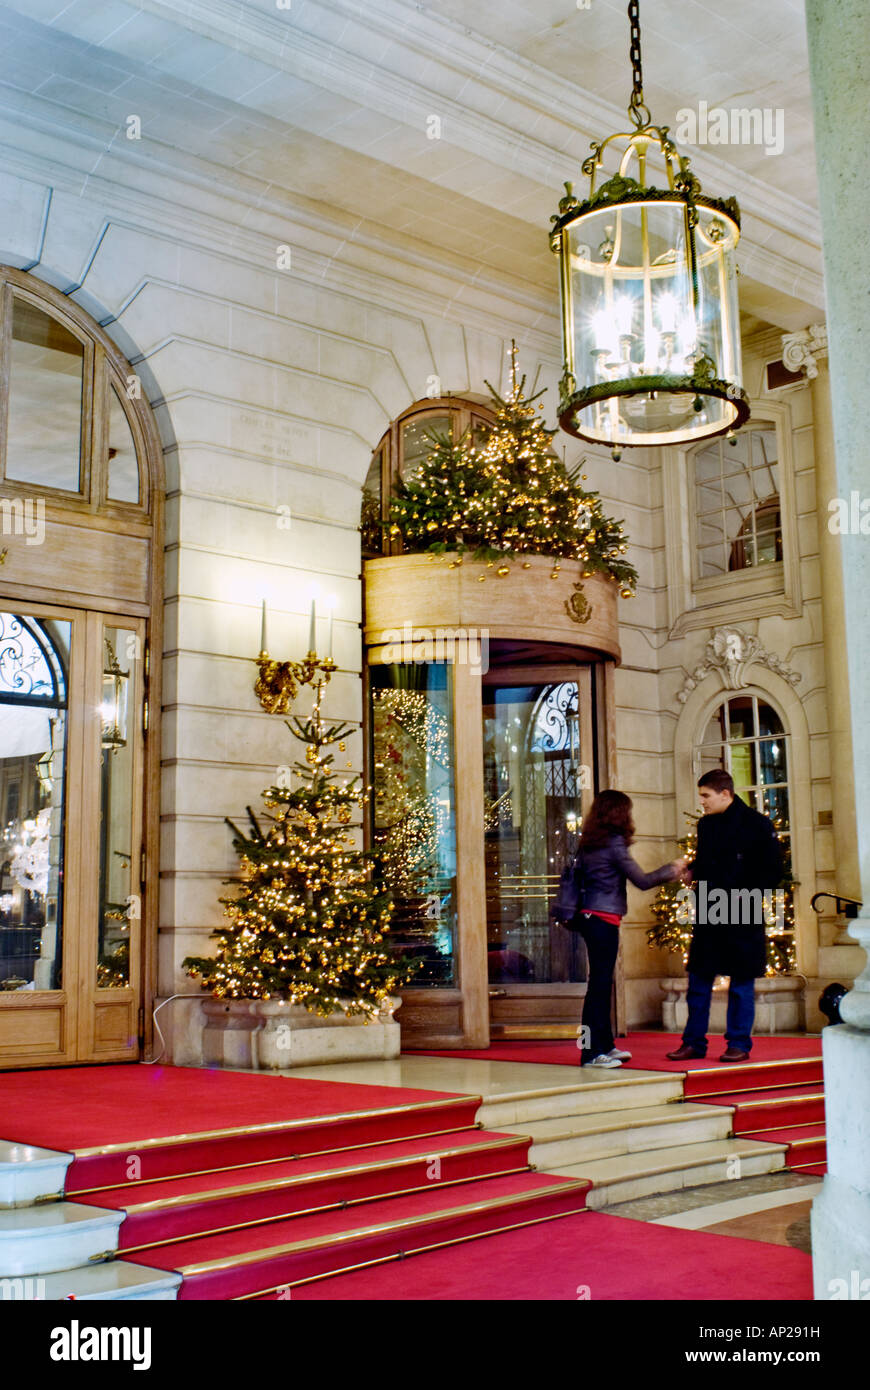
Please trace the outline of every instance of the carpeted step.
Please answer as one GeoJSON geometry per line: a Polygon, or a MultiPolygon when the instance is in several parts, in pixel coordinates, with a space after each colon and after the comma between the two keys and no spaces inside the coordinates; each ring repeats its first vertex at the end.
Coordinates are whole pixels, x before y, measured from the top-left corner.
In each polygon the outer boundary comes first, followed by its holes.
{"type": "Polygon", "coordinates": [[[593,1185],[587,1197],[587,1206],[597,1209],[637,1198],[704,1184],[779,1170],[784,1167],[785,1145],[736,1136],[702,1143],[631,1153],[562,1166],[551,1172],[551,1176],[569,1176],[590,1181],[593,1185]]]}
{"type": "Polygon", "coordinates": [[[524,1174],[480,1179],[460,1189],[435,1190],[384,1199],[362,1213],[355,1208],[302,1215],[252,1230],[235,1230],[135,1254],[136,1262],[184,1275],[178,1298],[199,1300],[242,1298],[292,1284],[294,1280],[330,1273],[439,1244],[583,1209],[588,1185],[581,1181],[524,1174]]]}
{"type": "Polygon", "coordinates": [[[114,1260],[46,1275],[40,1285],[38,1298],[50,1301],[62,1301],[70,1299],[82,1301],[175,1301],[181,1281],[180,1276],[174,1273],[167,1273],[121,1260],[114,1260]]]}
{"type": "MultiPolygon", "coordinates": [[[[355,1111],[265,1122],[198,1133],[176,1134],[75,1149],[75,1159],[67,1176],[67,1196],[80,1195],[99,1188],[120,1186],[132,1179],[151,1181],[164,1177],[291,1157],[298,1154],[325,1153],[414,1136],[435,1136],[473,1127],[481,1098],[473,1096],[453,1096],[355,1111]]],[[[394,1098],[405,1093],[393,1090],[394,1098]]]]}
{"type": "MultiPolygon", "coordinates": [[[[662,1301],[662,1321],[674,1318],[673,1302],[683,1300],[707,1300],[713,1313],[717,1300],[783,1300],[789,1303],[813,1300],[812,1261],[803,1251],[779,1245],[657,1225],[603,1212],[588,1211],[537,1226],[496,1234],[449,1249],[439,1249],[306,1284],[292,1290],[292,1301],[417,1301],[428,1305],[435,1301],[509,1301],[522,1302],[591,1300],[593,1305],[619,1300],[631,1312],[631,1300],[662,1301]]],[[[634,1335],[626,1321],[626,1338],[634,1335]]]]}
{"type": "Polygon", "coordinates": [[[142,1185],[132,1191],[129,1184],[82,1199],[127,1212],[119,1235],[119,1250],[129,1252],[242,1226],[251,1227],[329,1208],[370,1202],[402,1193],[463,1185],[496,1174],[528,1171],[529,1139],[474,1130],[435,1140],[423,1137],[325,1155],[256,1166],[224,1173],[202,1174],[142,1185]]]}
{"type": "Polygon", "coordinates": [[[733,1132],[747,1135],[763,1132],[775,1127],[825,1122],[824,1090],[818,1085],[809,1085],[789,1087],[762,1092],[752,1091],[732,1091],[709,1097],[709,1103],[732,1107],[734,1111],[733,1132]]]}
{"type": "Polygon", "coordinates": [[[763,1135],[756,1135],[755,1138],[787,1145],[786,1164],[788,1168],[801,1167],[826,1163],[826,1133],[824,1124],[808,1124],[767,1130],[763,1135]]]}
{"type": "Polygon", "coordinates": [[[685,1076],[685,1098],[698,1099],[739,1092],[744,1093],[751,1091],[779,1091],[789,1086],[812,1084],[818,1086],[824,1081],[821,1055],[751,1063],[733,1063],[710,1067],[697,1063],[685,1076]]]}

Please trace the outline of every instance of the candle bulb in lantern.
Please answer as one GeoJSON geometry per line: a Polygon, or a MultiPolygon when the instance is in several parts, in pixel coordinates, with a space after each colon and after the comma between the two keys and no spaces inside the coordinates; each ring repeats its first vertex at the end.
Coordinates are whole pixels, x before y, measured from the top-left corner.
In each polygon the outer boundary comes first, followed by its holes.
{"type": "Polygon", "coordinates": [[[663,333],[673,333],[676,329],[677,310],[678,306],[675,296],[669,292],[663,292],[657,297],[656,306],[658,312],[659,326],[663,333]]]}
{"type": "Polygon", "coordinates": [[[619,335],[623,337],[631,334],[634,309],[634,301],[629,295],[620,295],[614,299],[613,310],[619,335]]]}

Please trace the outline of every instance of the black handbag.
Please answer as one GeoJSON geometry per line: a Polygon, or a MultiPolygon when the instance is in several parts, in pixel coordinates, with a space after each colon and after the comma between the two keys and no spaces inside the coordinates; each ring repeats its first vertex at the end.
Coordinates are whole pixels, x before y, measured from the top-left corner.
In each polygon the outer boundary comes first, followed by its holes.
{"type": "Polygon", "coordinates": [[[550,910],[550,915],[557,921],[569,927],[583,905],[583,879],[582,852],[579,848],[572,863],[566,866],[561,873],[557,893],[550,910]]]}

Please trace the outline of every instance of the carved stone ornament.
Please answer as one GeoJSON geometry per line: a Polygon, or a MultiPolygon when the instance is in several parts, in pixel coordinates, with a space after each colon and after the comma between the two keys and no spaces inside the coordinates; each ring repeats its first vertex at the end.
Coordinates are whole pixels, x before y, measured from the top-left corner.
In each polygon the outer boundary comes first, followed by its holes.
{"type": "Polygon", "coordinates": [[[818,368],[816,359],[827,354],[828,342],[826,324],[812,325],[799,332],[782,335],[783,364],[789,371],[796,372],[804,371],[809,380],[818,377],[818,368]]]}
{"type": "Polygon", "coordinates": [[[751,664],[765,665],[794,686],[800,681],[801,675],[790,668],[778,657],[765,649],[757,637],[746,633],[736,627],[715,628],[712,638],[706,644],[704,661],[688,675],[676,699],[684,705],[690,694],[708,675],[718,672],[724,690],[744,689],[748,682],[745,677],[746,668],[751,664]]]}

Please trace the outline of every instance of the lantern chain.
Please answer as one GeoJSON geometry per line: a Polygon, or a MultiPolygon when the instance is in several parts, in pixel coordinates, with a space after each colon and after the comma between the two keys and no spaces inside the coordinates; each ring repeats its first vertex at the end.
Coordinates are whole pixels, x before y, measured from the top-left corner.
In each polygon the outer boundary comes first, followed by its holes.
{"type": "Polygon", "coordinates": [[[628,109],[631,119],[639,129],[650,122],[651,117],[643,98],[643,84],[640,26],[639,15],[639,0],[629,0],[628,13],[630,24],[630,47],[629,54],[632,67],[633,87],[628,109]]]}

